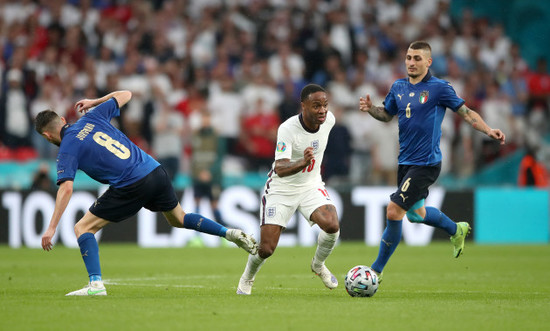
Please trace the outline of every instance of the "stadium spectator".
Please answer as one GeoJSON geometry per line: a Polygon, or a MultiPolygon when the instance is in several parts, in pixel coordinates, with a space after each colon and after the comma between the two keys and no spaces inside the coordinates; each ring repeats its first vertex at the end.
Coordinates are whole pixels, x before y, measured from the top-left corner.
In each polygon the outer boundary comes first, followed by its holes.
{"type": "Polygon", "coordinates": [[[5,90],[0,96],[0,112],[2,120],[2,140],[5,145],[11,148],[15,148],[31,146],[30,137],[31,139],[31,117],[30,117],[28,100],[23,89],[23,73],[20,69],[14,68],[8,71],[6,76],[7,85],[5,90]]]}
{"type": "Polygon", "coordinates": [[[155,111],[152,117],[151,122],[154,134],[153,135],[152,150],[153,154],[159,162],[165,168],[170,179],[173,181],[180,170],[180,161],[184,149],[183,145],[184,141],[183,137],[186,125],[183,115],[175,110],[164,100],[164,96],[155,99],[159,101],[156,102],[155,111]]]}
{"type": "Polygon", "coordinates": [[[241,122],[245,106],[243,98],[240,94],[235,91],[234,86],[234,81],[232,77],[224,75],[219,83],[220,87],[219,91],[210,91],[207,107],[212,116],[212,124],[218,134],[224,139],[229,153],[238,154],[237,146],[241,129],[241,122]]]}
{"type": "Polygon", "coordinates": [[[370,125],[371,129],[368,134],[368,139],[370,140],[372,164],[372,173],[371,184],[376,185],[394,186],[397,182],[397,163],[394,161],[397,159],[399,150],[398,131],[397,123],[394,121],[386,122],[386,123],[374,122],[370,125]]]}
{"type": "Polygon", "coordinates": [[[549,183],[549,177],[548,172],[543,163],[537,160],[536,149],[530,146],[522,159],[520,164],[518,176],[518,186],[522,187],[526,187],[533,186],[539,188],[543,188],[548,187],[549,183]]]}
{"type": "MultiPolygon", "coordinates": [[[[500,91],[498,84],[495,80],[487,88],[487,94],[481,106],[480,111],[486,121],[497,127],[502,128],[503,132],[509,133],[509,143],[514,144],[516,137],[512,135],[512,131],[511,128],[515,126],[511,103],[500,91]]],[[[500,147],[500,143],[488,137],[484,136],[482,138],[482,147],[481,160],[482,164],[487,164],[492,162],[506,151],[500,147]]]]}
{"type": "Polygon", "coordinates": [[[220,224],[225,225],[220,211],[218,207],[218,203],[222,182],[222,163],[225,152],[224,140],[219,137],[212,125],[210,113],[205,110],[199,113],[200,119],[200,127],[194,131],[191,140],[192,147],[191,174],[196,213],[200,213],[200,207],[201,199],[206,198],[210,204],[215,220],[220,224]]]}
{"type": "Polygon", "coordinates": [[[262,98],[257,99],[255,107],[248,111],[243,118],[239,140],[239,146],[244,152],[244,156],[247,158],[248,170],[258,172],[267,173],[271,167],[273,160],[273,151],[275,148],[277,133],[277,129],[280,123],[279,117],[276,111],[264,102],[262,98]]]}
{"type": "Polygon", "coordinates": [[[54,180],[50,176],[50,168],[48,163],[42,162],[39,166],[35,173],[34,173],[32,182],[31,186],[31,190],[40,190],[48,192],[56,192],[56,186],[54,180]]]}
{"type": "Polygon", "coordinates": [[[325,157],[323,160],[323,168],[322,173],[325,181],[334,185],[343,184],[348,184],[349,175],[352,150],[352,138],[349,130],[343,120],[345,110],[339,106],[335,106],[331,108],[336,120],[336,121],[329,135],[328,141],[325,152],[325,157]]]}

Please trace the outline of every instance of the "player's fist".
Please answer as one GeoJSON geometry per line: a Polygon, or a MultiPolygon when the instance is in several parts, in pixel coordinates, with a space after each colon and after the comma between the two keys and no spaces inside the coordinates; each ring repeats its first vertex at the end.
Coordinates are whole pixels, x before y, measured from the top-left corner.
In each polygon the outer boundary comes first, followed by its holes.
{"type": "Polygon", "coordinates": [[[505,144],[505,136],[503,132],[499,129],[491,129],[488,134],[488,136],[492,138],[492,139],[499,140],[501,145],[505,144]]]}
{"type": "Polygon", "coordinates": [[[306,163],[306,166],[311,164],[311,163],[314,158],[314,152],[312,147],[307,147],[304,151],[304,159],[306,163]]]}

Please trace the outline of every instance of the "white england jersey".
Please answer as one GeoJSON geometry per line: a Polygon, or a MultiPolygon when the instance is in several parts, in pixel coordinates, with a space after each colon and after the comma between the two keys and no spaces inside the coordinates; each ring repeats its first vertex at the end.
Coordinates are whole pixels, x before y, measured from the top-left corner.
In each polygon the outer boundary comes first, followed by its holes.
{"type": "Polygon", "coordinates": [[[313,147],[314,153],[314,158],[311,164],[298,173],[284,177],[280,177],[274,172],[275,162],[273,163],[266,186],[266,191],[273,191],[283,194],[292,194],[310,189],[320,184],[324,185],[321,176],[320,170],[328,140],[329,134],[335,123],[335,116],[329,111],[326,117],[326,121],[320,125],[319,129],[315,132],[308,131],[302,122],[301,118],[301,114],[293,116],[280,125],[278,130],[276,151],[275,152],[275,160],[289,159],[292,163],[304,157],[304,150],[308,147],[313,147]]]}

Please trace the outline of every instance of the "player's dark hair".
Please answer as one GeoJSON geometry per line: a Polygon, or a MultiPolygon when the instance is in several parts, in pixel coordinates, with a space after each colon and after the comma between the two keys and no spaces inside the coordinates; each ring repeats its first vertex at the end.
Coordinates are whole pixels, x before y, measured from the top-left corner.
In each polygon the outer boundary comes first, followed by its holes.
{"type": "Polygon", "coordinates": [[[42,134],[47,128],[51,123],[59,119],[59,115],[55,112],[51,110],[44,110],[39,113],[36,117],[34,123],[35,121],[35,130],[40,134],[42,134]]]}
{"type": "Polygon", "coordinates": [[[431,47],[428,42],[424,41],[413,41],[409,46],[410,49],[419,50],[426,50],[430,52],[431,54],[431,47]]]}
{"type": "Polygon", "coordinates": [[[300,97],[301,98],[301,102],[303,102],[308,98],[310,94],[315,93],[320,91],[322,92],[326,92],[324,88],[319,85],[315,84],[308,84],[302,89],[300,97]]]}

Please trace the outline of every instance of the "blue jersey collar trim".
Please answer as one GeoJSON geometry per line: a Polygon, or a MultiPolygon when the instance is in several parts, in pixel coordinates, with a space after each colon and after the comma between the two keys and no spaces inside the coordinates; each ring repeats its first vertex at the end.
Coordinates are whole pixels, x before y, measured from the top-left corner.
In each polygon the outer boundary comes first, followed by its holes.
{"type": "Polygon", "coordinates": [[[66,129],[70,127],[72,125],[68,124],[65,124],[62,128],[60,132],[60,136],[62,140],[65,134],[66,129]]]}
{"type": "Polygon", "coordinates": [[[422,80],[422,82],[427,82],[432,76],[431,72],[430,71],[429,69],[427,73],[425,76],[422,80]]]}
{"type": "MultiPolygon", "coordinates": [[[[427,73],[421,81],[422,82],[428,82],[432,77],[432,75],[429,69],[427,73]]],[[[411,84],[409,78],[407,78],[407,83],[408,81],[410,85],[411,84]]]]}

